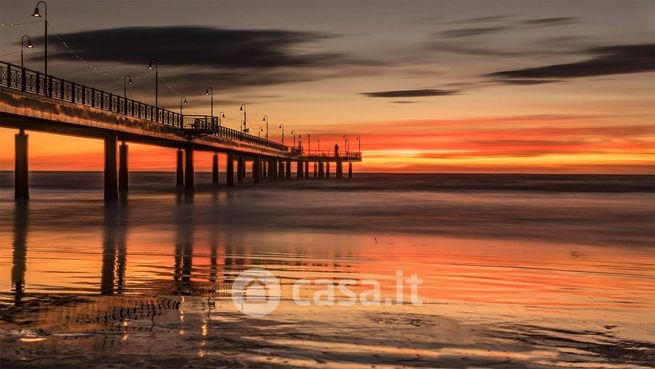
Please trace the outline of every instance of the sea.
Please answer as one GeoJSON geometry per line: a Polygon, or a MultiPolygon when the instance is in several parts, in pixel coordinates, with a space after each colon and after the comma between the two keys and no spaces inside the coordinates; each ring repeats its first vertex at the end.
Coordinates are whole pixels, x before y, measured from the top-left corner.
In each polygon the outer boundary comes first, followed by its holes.
{"type": "Polygon", "coordinates": [[[104,203],[102,172],[30,172],[30,201],[14,201],[12,172],[0,172],[0,368],[541,368],[653,368],[655,361],[655,175],[412,174],[356,174],[350,179],[286,179],[255,184],[250,177],[228,189],[222,172],[219,186],[212,185],[210,173],[196,173],[194,194],[176,189],[174,172],[130,172],[130,189],[115,203],[104,203]],[[257,293],[234,289],[245,279],[259,282],[257,293]]]}

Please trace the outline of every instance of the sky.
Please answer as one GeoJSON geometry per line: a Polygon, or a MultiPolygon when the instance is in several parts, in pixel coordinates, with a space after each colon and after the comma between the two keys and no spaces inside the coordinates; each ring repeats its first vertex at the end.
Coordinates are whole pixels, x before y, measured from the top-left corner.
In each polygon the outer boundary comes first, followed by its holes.
{"type": "MultiPolygon", "coordinates": [[[[280,124],[284,124],[288,145],[291,131],[311,138],[310,149],[328,149],[348,136],[351,150],[361,147],[364,159],[355,171],[388,172],[598,173],[655,173],[655,1],[164,1],[79,1],[49,0],[49,73],[122,95],[124,75],[133,76],[128,97],[154,104],[154,76],[147,68],[150,58],[157,58],[161,78],[159,104],[178,112],[181,96],[186,97],[185,113],[209,114],[210,106],[204,90],[210,85],[214,91],[216,112],[225,112],[224,126],[239,129],[241,117],[238,106],[246,104],[251,132],[257,132],[265,114],[270,118],[269,138],[280,141],[280,124]]],[[[30,170],[102,170],[102,141],[30,132],[30,170]]],[[[23,33],[31,36],[35,48],[25,50],[25,65],[43,71],[43,23],[32,17],[33,1],[0,1],[0,60],[20,64],[20,40],[23,33]]],[[[131,144],[130,155],[131,170],[173,170],[176,154],[170,149],[131,144]]],[[[0,170],[13,169],[13,130],[0,128],[0,170]]],[[[201,170],[209,168],[211,154],[198,153],[196,166],[201,170]]]]}

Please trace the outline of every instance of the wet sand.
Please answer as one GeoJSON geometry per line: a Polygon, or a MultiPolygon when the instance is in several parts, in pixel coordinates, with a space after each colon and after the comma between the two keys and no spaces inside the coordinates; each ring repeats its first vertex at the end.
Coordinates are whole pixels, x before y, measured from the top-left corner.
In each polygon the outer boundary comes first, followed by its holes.
{"type": "MultiPolygon", "coordinates": [[[[105,208],[93,174],[80,174],[74,193],[61,184],[60,173],[39,176],[29,204],[13,203],[5,174],[0,179],[0,363],[1,368],[214,368],[218,367],[433,368],[437,367],[550,368],[560,367],[623,368],[651,367],[655,359],[655,261],[653,223],[655,219],[655,193],[647,190],[653,177],[503,177],[465,182],[462,176],[443,177],[363,176],[350,181],[276,183],[227,191],[202,186],[192,199],[167,191],[165,174],[136,174],[128,202],[105,208]],[[419,275],[423,282],[418,291],[423,305],[412,305],[405,293],[403,303],[379,306],[298,306],[290,300],[292,283],[299,279],[380,279],[383,298],[395,298],[395,271],[419,275]],[[254,266],[273,271],[282,283],[282,302],[270,316],[254,317],[241,314],[231,301],[229,285],[240,272],[254,266]]],[[[303,296],[310,299],[317,287],[303,289],[303,296]]]]}

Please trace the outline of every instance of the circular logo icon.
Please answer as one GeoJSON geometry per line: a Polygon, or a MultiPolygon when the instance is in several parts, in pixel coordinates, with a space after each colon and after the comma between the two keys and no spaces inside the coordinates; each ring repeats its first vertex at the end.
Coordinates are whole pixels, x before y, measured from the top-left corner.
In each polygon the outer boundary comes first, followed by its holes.
{"type": "Polygon", "coordinates": [[[233,283],[231,293],[234,305],[244,314],[255,316],[264,316],[270,313],[276,308],[280,301],[281,291],[280,285],[276,277],[270,272],[266,270],[258,268],[251,268],[240,273],[233,283]]]}

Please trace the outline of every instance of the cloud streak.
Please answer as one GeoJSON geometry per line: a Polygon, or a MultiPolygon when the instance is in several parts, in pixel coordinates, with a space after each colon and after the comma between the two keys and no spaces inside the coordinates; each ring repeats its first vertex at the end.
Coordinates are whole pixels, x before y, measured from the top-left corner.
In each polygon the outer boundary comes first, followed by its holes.
{"type": "Polygon", "coordinates": [[[370,97],[383,98],[395,98],[418,97],[447,96],[459,94],[459,91],[455,90],[431,89],[412,89],[410,90],[392,90],[388,91],[368,92],[361,93],[362,95],[370,97]]]}
{"type": "MultiPolygon", "coordinates": [[[[304,67],[337,63],[344,56],[339,54],[299,52],[294,52],[305,44],[314,43],[333,37],[324,33],[277,30],[240,30],[193,26],[165,26],[163,27],[128,27],[67,33],[60,36],[82,57],[93,62],[117,62],[131,64],[145,64],[151,58],[156,58],[160,65],[183,66],[201,66],[219,68],[251,68],[304,67]]],[[[60,55],[53,55],[52,58],[67,58],[64,50],[59,46],[60,55]]],[[[60,45],[53,35],[51,39],[53,45],[60,45]]],[[[33,39],[37,43],[43,42],[42,37],[37,37],[33,39]]]]}
{"type": "Polygon", "coordinates": [[[595,56],[579,62],[549,65],[537,67],[501,71],[488,74],[486,76],[510,83],[523,80],[532,80],[533,84],[539,80],[546,81],[550,79],[561,79],[598,76],[650,72],[655,70],[655,44],[639,44],[635,45],[627,45],[600,47],[587,50],[591,54],[595,54],[595,56]]]}

